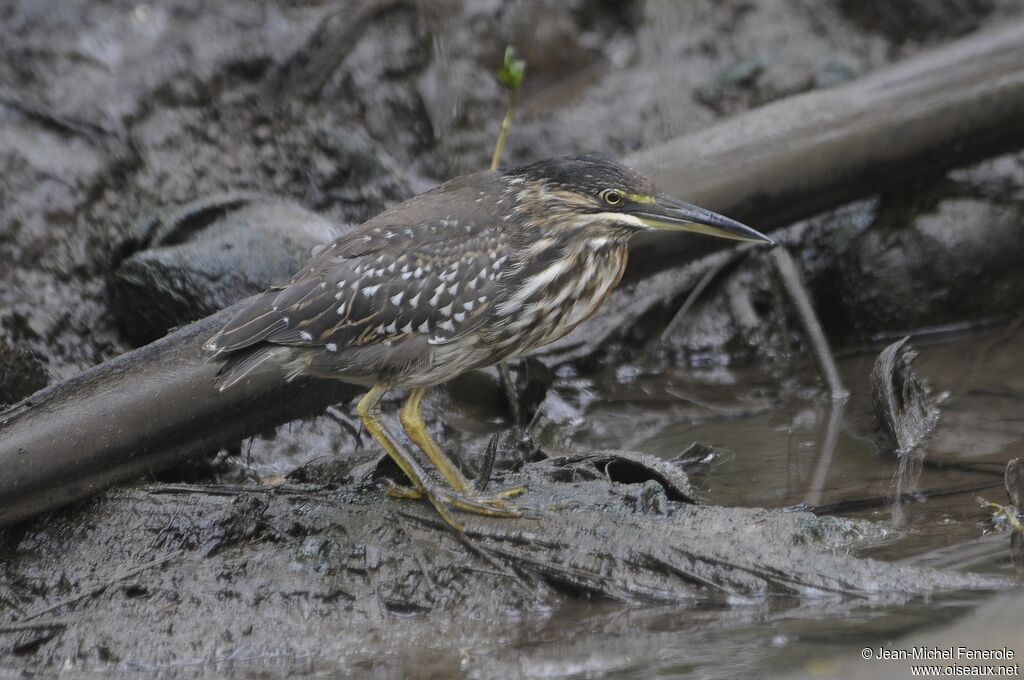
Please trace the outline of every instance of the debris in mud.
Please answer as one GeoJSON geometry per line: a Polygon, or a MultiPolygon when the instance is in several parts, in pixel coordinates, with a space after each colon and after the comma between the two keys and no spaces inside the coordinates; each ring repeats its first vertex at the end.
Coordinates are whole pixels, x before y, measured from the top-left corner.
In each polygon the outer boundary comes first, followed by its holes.
{"type": "Polygon", "coordinates": [[[1024,463],[1021,458],[1014,458],[1007,463],[1004,479],[1006,491],[1009,501],[1006,506],[979,498],[982,507],[991,511],[993,520],[996,527],[1006,526],[1014,533],[1016,538],[1014,546],[1017,558],[1024,558],[1024,554],[1020,554],[1021,543],[1019,538],[1024,535],[1024,506],[1021,501],[1024,496],[1024,463]]]}
{"type": "Polygon", "coordinates": [[[667,461],[685,472],[691,484],[698,489],[704,489],[709,469],[716,463],[721,461],[728,453],[701,442],[694,442],[677,456],[667,461]]]}
{"type": "Polygon", "coordinates": [[[917,355],[908,342],[909,337],[891,344],[882,351],[876,360],[872,373],[872,394],[876,412],[885,432],[894,444],[897,455],[904,456],[914,450],[937,423],[940,413],[929,397],[927,389],[913,371],[913,362],[917,355]]]}
{"type": "Polygon", "coordinates": [[[642,484],[646,487],[652,483],[657,484],[667,498],[675,501],[696,502],[697,495],[685,472],[678,466],[652,455],[631,451],[615,450],[611,451],[592,451],[552,456],[538,464],[537,469],[543,474],[549,474],[551,481],[571,482],[603,478],[621,484],[642,484]]]}

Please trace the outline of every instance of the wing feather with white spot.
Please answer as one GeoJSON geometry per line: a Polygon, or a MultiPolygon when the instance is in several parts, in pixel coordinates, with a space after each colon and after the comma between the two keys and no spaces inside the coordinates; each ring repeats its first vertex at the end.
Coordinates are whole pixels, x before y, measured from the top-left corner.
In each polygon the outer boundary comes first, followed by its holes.
{"type": "MultiPolygon", "coordinates": [[[[502,273],[509,267],[509,245],[491,211],[477,210],[473,220],[450,216],[410,228],[401,207],[384,213],[328,245],[283,287],[266,292],[235,317],[205,347],[219,356],[264,343],[294,346],[319,346],[334,351],[379,343],[393,343],[425,335],[432,344],[446,342],[474,329],[497,298],[502,273]]],[[[433,196],[428,193],[415,201],[433,196]]]]}

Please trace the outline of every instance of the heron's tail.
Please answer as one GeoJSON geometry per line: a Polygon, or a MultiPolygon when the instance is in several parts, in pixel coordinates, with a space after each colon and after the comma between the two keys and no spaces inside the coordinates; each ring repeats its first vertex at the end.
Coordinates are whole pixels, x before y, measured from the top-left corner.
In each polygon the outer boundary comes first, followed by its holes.
{"type": "Polygon", "coordinates": [[[267,372],[276,372],[284,374],[287,379],[291,380],[293,371],[290,367],[294,364],[296,352],[294,348],[284,346],[266,345],[259,345],[234,352],[229,355],[217,375],[216,384],[219,391],[223,391],[233,386],[248,377],[267,372]]]}

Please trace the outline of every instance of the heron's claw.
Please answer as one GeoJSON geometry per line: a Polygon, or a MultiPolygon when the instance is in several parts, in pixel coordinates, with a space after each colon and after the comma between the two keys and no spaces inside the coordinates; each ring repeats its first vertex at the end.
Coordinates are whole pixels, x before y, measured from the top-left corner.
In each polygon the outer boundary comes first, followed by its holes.
{"type": "Polygon", "coordinates": [[[457,491],[437,485],[432,484],[424,488],[399,486],[386,479],[387,487],[386,493],[394,498],[417,500],[428,499],[448,524],[458,531],[463,531],[463,526],[453,518],[450,511],[454,509],[473,514],[494,517],[514,518],[522,516],[522,511],[513,505],[507,503],[507,499],[525,493],[526,487],[517,487],[500,491],[489,496],[457,491]]]}

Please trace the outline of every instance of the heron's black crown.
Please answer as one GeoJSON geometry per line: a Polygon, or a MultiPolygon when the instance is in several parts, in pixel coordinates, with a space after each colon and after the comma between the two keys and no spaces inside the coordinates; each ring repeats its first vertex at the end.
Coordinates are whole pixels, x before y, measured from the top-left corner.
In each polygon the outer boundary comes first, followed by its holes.
{"type": "Polygon", "coordinates": [[[570,192],[593,199],[593,210],[620,210],[632,203],[652,201],[656,194],[656,188],[650,180],[632,169],[600,154],[591,153],[572,157],[561,157],[546,159],[527,165],[506,170],[506,174],[511,177],[520,177],[527,181],[540,182],[550,190],[570,192]]]}

